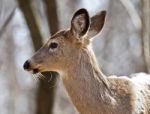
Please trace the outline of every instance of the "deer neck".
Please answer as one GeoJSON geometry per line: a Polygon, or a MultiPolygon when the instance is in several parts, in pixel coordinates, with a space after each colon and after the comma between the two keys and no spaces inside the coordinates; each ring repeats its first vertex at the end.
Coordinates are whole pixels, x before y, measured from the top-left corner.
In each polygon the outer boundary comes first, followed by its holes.
{"type": "Polygon", "coordinates": [[[86,50],[80,50],[82,51],[80,57],[78,58],[77,59],[76,63],[74,64],[70,67],[68,67],[68,70],[63,78],[63,82],[73,103],[79,111],[80,113],[84,114],[84,113],[88,114],[92,112],[92,114],[97,114],[97,111],[101,114],[99,110],[101,110],[102,113],[106,112],[108,109],[108,105],[109,105],[111,101],[111,97],[109,91],[109,83],[106,77],[100,70],[97,63],[93,53],[91,50],[84,49],[86,50]]]}

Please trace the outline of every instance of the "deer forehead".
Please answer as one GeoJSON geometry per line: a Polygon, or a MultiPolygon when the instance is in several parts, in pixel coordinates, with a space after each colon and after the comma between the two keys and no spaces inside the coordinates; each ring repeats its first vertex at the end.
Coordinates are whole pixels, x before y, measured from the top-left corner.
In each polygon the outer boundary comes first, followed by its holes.
{"type": "Polygon", "coordinates": [[[64,31],[59,31],[56,33],[51,37],[50,36],[50,40],[60,39],[61,38],[65,38],[67,33],[67,31],[63,30],[64,31]]]}
{"type": "Polygon", "coordinates": [[[72,45],[76,45],[78,47],[83,47],[87,46],[90,42],[89,38],[85,35],[84,38],[79,39],[75,38],[76,37],[72,35],[72,32],[71,34],[69,30],[61,30],[63,31],[59,31],[50,38],[48,42],[48,46],[51,42],[56,42],[61,44],[65,44],[68,45],[68,44],[72,45]]]}

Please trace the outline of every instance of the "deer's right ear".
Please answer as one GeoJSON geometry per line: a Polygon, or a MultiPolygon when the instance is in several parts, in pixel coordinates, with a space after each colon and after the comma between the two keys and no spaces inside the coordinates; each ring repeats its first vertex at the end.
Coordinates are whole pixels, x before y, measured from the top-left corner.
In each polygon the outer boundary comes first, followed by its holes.
{"type": "Polygon", "coordinates": [[[102,11],[96,14],[96,15],[91,18],[91,22],[88,34],[86,35],[90,38],[91,38],[95,36],[99,33],[101,32],[99,31],[101,31],[103,27],[105,22],[106,12],[107,11],[102,11]]]}
{"type": "Polygon", "coordinates": [[[71,30],[70,30],[73,35],[77,38],[79,38],[86,34],[90,25],[90,20],[89,15],[86,9],[82,8],[83,9],[80,9],[74,14],[72,19],[71,22],[71,30]]]}

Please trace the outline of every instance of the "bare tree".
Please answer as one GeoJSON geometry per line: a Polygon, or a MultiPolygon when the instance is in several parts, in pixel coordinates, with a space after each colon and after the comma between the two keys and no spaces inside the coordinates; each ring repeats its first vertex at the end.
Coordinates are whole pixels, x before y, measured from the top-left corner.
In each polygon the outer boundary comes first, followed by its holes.
{"type": "Polygon", "coordinates": [[[6,29],[6,28],[12,19],[14,15],[15,11],[16,8],[14,8],[6,20],[2,26],[0,30],[0,38],[4,32],[6,29]]]}
{"type": "Polygon", "coordinates": [[[34,49],[37,50],[42,46],[42,34],[41,36],[40,32],[38,28],[38,24],[37,26],[36,20],[33,13],[32,9],[30,5],[30,1],[28,0],[18,0],[19,5],[21,10],[22,10],[24,16],[28,27],[30,31],[30,33],[33,43],[34,49]]]}
{"type": "Polygon", "coordinates": [[[44,0],[45,6],[46,6],[46,10],[47,18],[50,30],[50,33],[53,34],[57,32],[59,28],[59,26],[57,25],[59,25],[57,13],[57,5],[56,0],[44,0]]]}
{"type": "Polygon", "coordinates": [[[104,71],[105,72],[109,75],[110,74],[127,75],[138,72],[146,72],[146,68],[144,60],[143,52],[140,38],[141,38],[139,27],[140,29],[140,19],[138,19],[138,21],[133,23],[133,19],[136,17],[140,17],[138,15],[137,9],[141,9],[138,7],[134,8],[135,4],[127,2],[127,1],[122,3],[123,0],[121,0],[119,3],[118,0],[112,0],[114,1],[109,1],[108,11],[108,15],[106,21],[106,23],[103,34],[104,34],[103,39],[101,39],[101,43],[103,43],[102,47],[101,48],[99,44],[96,49],[99,49],[98,55],[101,63],[103,62],[102,67],[104,71]],[[131,16],[130,12],[129,12],[131,9],[133,13],[136,13],[131,16]],[[99,57],[105,56],[105,59],[99,57]],[[130,4],[130,7],[126,5],[130,4]],[[119,69],[123,68],[123,70],[119,69]]]}
{"type": "MultiPolygon", "coordinates": [[[[36,22],[36,20],[33,13],[30,3],[30,0],[18,0],[18,3],[23,13],[28,27],[30,31],[31,36],[33,44],[35,50],[38,50],[42,45],[42,34],[41,36],[40,31],[36,22]]],[[[50,89],[47,82],[41,80],[39,86],[38,90],[37,91],[37,109],[36,113],[39,114],[52,114],[54,94],[53,95],[54,91],[55,88],[50,89]]],[[[50,73],[44,73],[45,77],[49,77],[50,73]]]]}
{"type": "Polygon", "coordinates": [[[150,1],[148,0],[143,0],[142,3],[142,35],[143,49],[145,59],[145,63],[147,68],[147,72],[150,73],[150,31],[149,33],[150,29],[150,1]]]}

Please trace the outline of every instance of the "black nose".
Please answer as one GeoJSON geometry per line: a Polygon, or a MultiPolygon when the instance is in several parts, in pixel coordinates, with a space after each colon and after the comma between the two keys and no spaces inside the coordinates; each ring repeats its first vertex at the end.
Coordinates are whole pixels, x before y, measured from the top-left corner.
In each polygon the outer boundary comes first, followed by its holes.
{"type": "Polygon", "coordinates": [[[29,69],[30,65],[28,60],[24,63],[23,67],[25,70],[29,69]]]}

